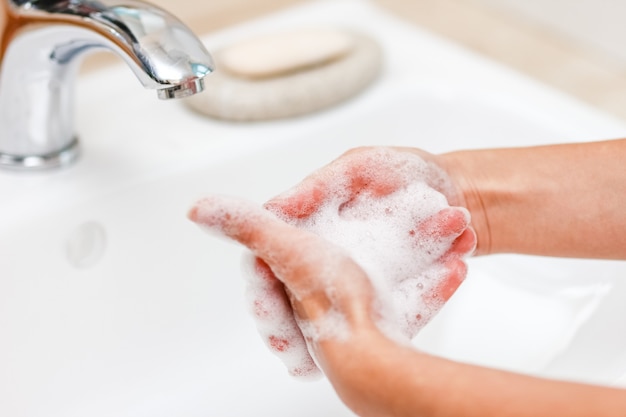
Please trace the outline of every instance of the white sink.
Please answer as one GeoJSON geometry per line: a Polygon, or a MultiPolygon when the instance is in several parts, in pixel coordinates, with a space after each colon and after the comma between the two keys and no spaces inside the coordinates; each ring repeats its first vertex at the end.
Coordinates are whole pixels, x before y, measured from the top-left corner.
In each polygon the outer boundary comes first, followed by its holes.
{"type": "MultiPolygon", "coordinates": [[[[161,102],[140,87],[127,68],[110,68],[84,78],[79,86],[78,124],[85,154],[76,165],[63,171],[25,175],[0,172],[0,194],[4,196],[0,214],[0,415],[15,417],[58,417],[331,416],[352,415],[339,401],[326,381],[302,382],[290,378],[279,361],[262,344],[244,305],[239,247],[207,236],[185,219],[187,208],[206,193],[227,193],[263,202],[351,147],[366,144],[414,145],[435,152],[471,147],[508,146],[625,136],[626,126],[512,72],[400,22],[363,1],[332,1],[313,2],[206,38],[210,48],[236,38],[273,28],[323,22],[360,28],[380,40],[386,53],[387,68],[378,83],[356,99],[327,111],[292,120],[248,125],[215,122],[190,113],[179,103],[161,102]]],[[[539,375],[626,386],[626,303],[626,263],[513,256],[496,256],[471,260],[469,276],[452,300],[414,342],[418,347],[450,358],[539,375]]]]}

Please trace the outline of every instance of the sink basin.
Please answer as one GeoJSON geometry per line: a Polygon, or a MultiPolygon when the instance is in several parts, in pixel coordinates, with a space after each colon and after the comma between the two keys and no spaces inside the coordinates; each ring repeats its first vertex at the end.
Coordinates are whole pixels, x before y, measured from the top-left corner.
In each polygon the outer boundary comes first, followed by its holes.
{"type": "MultiPolygon", "coordinates": [[[[83,158],[74,166],[61,171],[31,174],[0,173],[0,192],[4,197],[0,213],[0,415],[16,417],[99,416],[134,417],[253,416],[351,416],[325,380],[304,383],[290,378],[280,362],[261,343],[244,302],[244,284],[240,274],[241,247],[202,234],[185,216],[189,205],[207,193],[225,193],[263,202],[351,147],[368,144],[417,146],[436,153],[461,148],[512,146],[625,136],[626,125],[579,103],[385,14],[365,1],[313,2],[206,37],[209,49],[238,38],[276,28],[324,22],[360,28],[378,39],[386,53],[386,69],[376,84],[355,99],[340,106],[297,119],[247,125],[218,122],[191,113],[179,103],[159,102],[140,88],[127,68],[109,68],[82,78],[78,90],[78,129],[83,145],[83,158]]],[[[415,340],[417,348],[458,360],[544,376],[626,386],[626,334],[621,318],[626,317],[626,263],[500,255],[470,260],[469,277],[449,303],[415,340]]]]}

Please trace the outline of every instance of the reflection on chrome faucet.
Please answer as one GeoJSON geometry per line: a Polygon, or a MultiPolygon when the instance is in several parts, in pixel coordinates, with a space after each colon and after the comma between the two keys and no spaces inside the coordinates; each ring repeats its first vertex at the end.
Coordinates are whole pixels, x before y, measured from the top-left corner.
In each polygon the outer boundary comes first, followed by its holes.
{"type": "Polygon", "coordinates": [[[34,169],[61,166],[72,162],[78,154],[78,142],[75,135],[73,122],[74,82],[81,59],[85,52],[107,49],[117,53],[131,68],[145,88],[155,89],[160,99],[182,98],[203,91],[203,78],[213,70],[212,59],[200,41],[185,25],[167,12],[145,3],[129,0],[122,2],[118,0],[87,1],[73,0],[0,0],[1,15],[0,50],[0,167],[34,169]]]}

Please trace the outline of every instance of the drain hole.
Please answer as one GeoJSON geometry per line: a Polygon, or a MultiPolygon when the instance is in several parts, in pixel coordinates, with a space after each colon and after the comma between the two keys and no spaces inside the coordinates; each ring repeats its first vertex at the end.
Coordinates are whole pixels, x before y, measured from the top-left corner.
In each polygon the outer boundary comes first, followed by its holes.
{"type": "Polygon", "coordinates": [[[105,251],[106,245],[106,234],[104,229],[99,223],[92,221],[81,223],[70,235],[66,244],[66,253],[69,263],[73,266],[81,269],[90,267],[96,264],[102,257],[105,251]]]}

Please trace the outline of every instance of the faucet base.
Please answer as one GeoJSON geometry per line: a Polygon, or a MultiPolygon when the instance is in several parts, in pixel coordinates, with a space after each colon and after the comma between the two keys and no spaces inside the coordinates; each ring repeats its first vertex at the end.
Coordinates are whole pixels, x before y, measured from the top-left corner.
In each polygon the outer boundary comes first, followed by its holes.
{"type": "Polygon", "coordinates": [[[71,164],[78,157],[80,150],[78,138],[74,137],[68,145],[58,151],[43,155],[28,155],[28,156],[0,153],[0,169],[7,169],[23,171],[31,171],[62,167],[71,164]]]}

